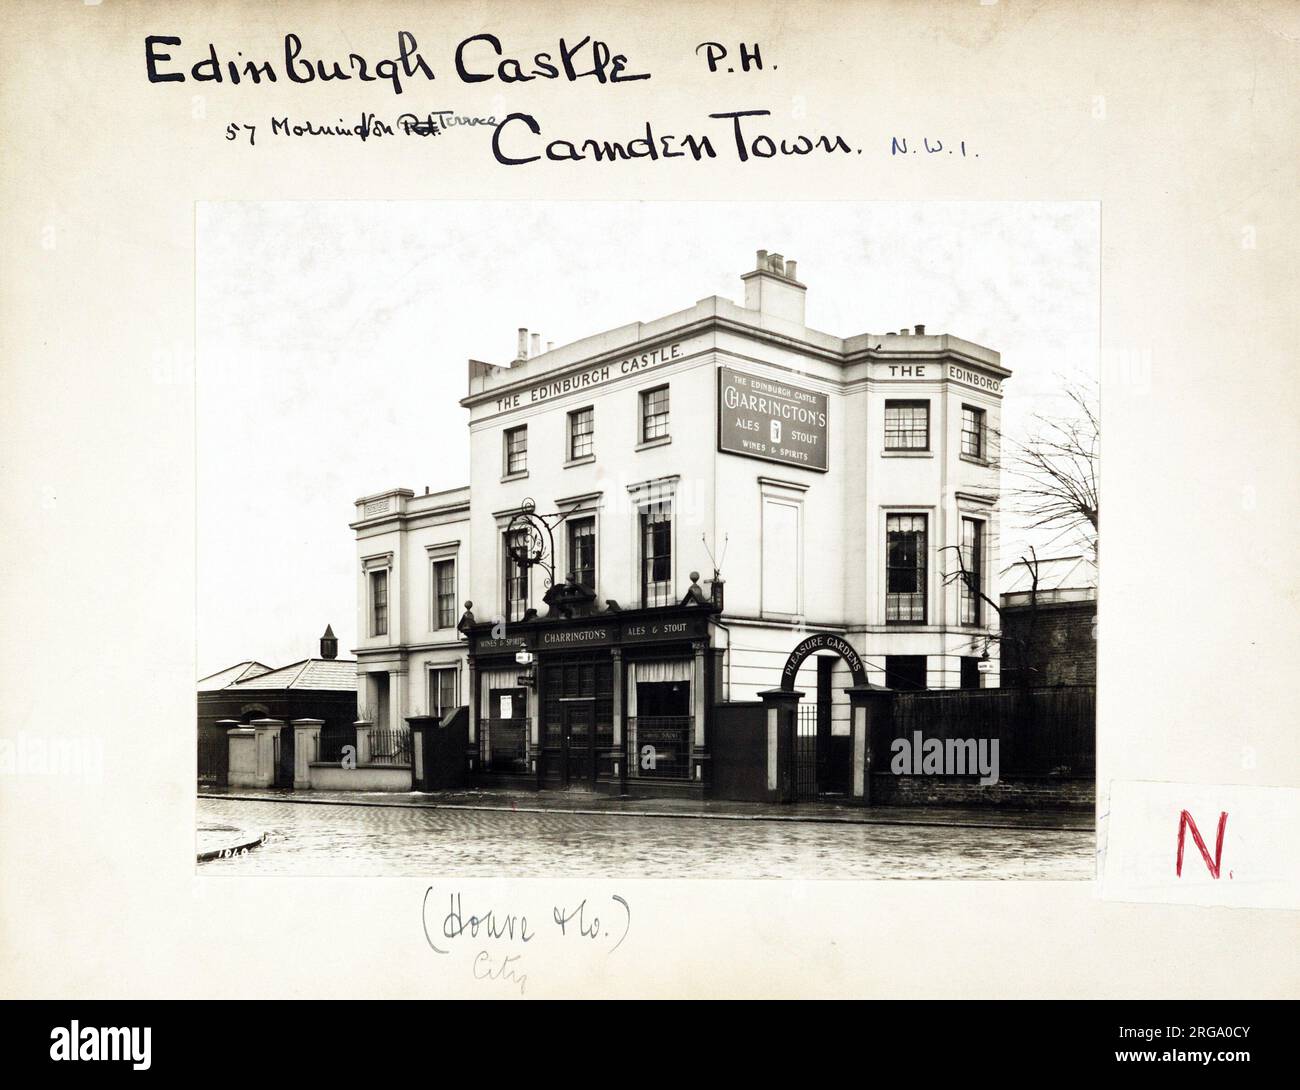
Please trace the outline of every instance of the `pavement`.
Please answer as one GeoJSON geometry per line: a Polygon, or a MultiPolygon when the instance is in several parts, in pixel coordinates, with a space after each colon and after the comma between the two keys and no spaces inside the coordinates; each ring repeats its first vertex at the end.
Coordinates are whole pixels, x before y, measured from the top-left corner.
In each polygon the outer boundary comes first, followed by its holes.
{"type": "Polygon", "coordinates": [[[474,811],[533,814],[565,814],[764,822],[947,827],[953,828],[1093,831],[1096,822],[1091,811],[1021,811],[959,808],[862,807],[839,801],[802,802],[796,805],[671,798],[635,798],[569,790],[514,792],[497,789],[432,792],[346,792],[313,790],[200,788],[199,797],[240,801],[429,810],[474,811]]]}

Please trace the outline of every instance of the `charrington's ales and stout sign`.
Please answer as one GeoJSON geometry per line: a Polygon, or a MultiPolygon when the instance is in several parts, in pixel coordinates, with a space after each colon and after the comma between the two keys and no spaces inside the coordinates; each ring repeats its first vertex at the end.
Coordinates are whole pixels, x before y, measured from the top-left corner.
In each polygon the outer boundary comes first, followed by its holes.
{"type": "Polygon", "coordinates": [[[719,370],[718,447],[720,451],[821,471],[827,471],[828,398],[825,394],[803,389],[790,383],[752,375],[721,366],[719,370]]]}
{"type": "Polygon", "coordinates": [[[695,610],[686,616],[649,618],[627,617],[594,619],[588,622],[559,622],[543,620],[512,625],[512,634],[498,637],[486,635],[471,638],[472,650],[477,654],[512,653],[523,650],[559,651],[665,641],[697,639],[706,636],[710,613],[695,610]]]}

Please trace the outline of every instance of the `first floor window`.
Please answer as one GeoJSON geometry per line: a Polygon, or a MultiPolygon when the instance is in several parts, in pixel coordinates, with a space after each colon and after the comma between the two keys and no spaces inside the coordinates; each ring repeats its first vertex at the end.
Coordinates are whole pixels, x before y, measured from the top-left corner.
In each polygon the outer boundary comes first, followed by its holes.
{"type": "Polygon", "coordinates": [[[645,442],[669,436],[669,386],[661,386],[641,393],[642,413],[642,429],[641,440],[645,442]]]}
{"type": "Polygon", "coordinates": [[[960,623],[966,625],[979,625],[982,620],[982,572],[983,568],[982,545],[982,521],[963,517],[961,551],[963,577],[960,583],[960,623]]]}
{"type": "Polygon", "coordinates": [[[568,413],[569,431],[569,460],[575,460],[592,454],[594,447],[594,408],[588,407],[568,413]]]}
{"type": "Polygon", "coordinates": [[[570,519],[568,532],[569,540],[569,566],[571,578],[574,584],[595,591],[596,585],[596,535],[594,518],[570,519]]]}
{"type": "Polygon", "coordinates": [[[386,569],[370,572],[371,608],[371,636],[377,636],[388,635],[388,573],[386,569]]]}
{"type": "Polygon", "coordinates": [[[521,621],[527,608],[528,592],[528,565],[526,560],[527,540],[527,532],[522,529],[504,535],[505,557],[505,614],[507,621],[521,621]]]}
{"type": "Polygon", "coordinates": [[[671,604],[672,594],[672,564],[671,547],[672,525],[671,504],[661,501],[643,509],[640,516],[641,530],[642,607],[661,606],[671,604]]]}
{"type": "Polygon", "coordinates": [[[887,576],[886,623],[926,623],[926,530],[927,516],[923,514],[892,514],[887,516],[886,551],[887,576]]]}
{"type": "Polygon", "coordinates": [[[433,564],[434,611],[435,627],[439,629],[454,627],[456,623],[456,592],[455,559],[437,560],[433,564]]]}
{"type": "Polygon", "coordinates": [[[980,460],[985,457],[985,411],[975,407],[963,405],[962,412],[961,453],[980,460]]]}
{"type": "Polygon", "coordinates": [[[527,468],[527,452],[528,448],[527,425],[506,430],[504,434],[505,454],[505,473],[508,475],[525,472],[527,468]]]}
{"type": "Polygon", "coordinates": [[[885,450],[915,450],[924,451],[929,449],[929,402],[925,400],[887,400],[885,404],[885,450]]]}
{"type": "Polygon", "coordinates": [[[431,668],[429,678],[429,714],[440,718],[459,706],[458,681],[458,672],[455,666],[431,668]]]}

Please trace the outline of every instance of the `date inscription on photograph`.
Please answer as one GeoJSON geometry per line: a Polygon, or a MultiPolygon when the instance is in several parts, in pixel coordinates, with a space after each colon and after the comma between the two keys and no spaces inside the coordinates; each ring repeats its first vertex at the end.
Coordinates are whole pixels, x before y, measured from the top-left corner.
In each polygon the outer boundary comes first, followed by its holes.
{"type": "Polygon", "coordinates": [[[828,432],[828,400],[825,394],[803,389],[789,383],[751,375],[723,367],[719,369],[718,432],[720,451],[822,471],[828,470],[827,436],[828,432]]]}

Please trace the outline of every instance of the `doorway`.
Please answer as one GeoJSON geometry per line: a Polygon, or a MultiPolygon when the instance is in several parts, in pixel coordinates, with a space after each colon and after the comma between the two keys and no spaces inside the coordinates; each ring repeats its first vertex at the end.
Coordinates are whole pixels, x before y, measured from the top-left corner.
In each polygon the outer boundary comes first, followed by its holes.
{"type": "Polygon", "coordinates": [[[562,762],[564,786],[594,787],[595,775],[595,763],[592,741],[593,709],[592,704],[586,701],[573,701],[564,703],[562,713],[562,762]]]}

